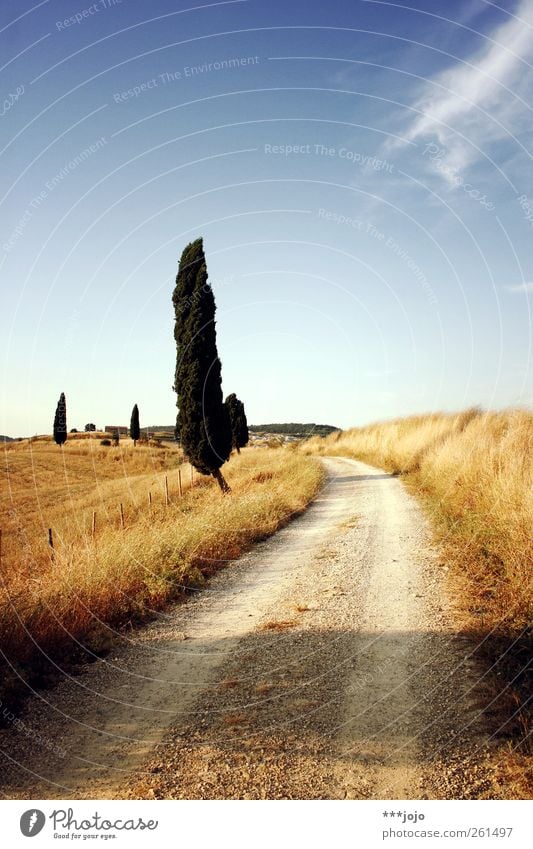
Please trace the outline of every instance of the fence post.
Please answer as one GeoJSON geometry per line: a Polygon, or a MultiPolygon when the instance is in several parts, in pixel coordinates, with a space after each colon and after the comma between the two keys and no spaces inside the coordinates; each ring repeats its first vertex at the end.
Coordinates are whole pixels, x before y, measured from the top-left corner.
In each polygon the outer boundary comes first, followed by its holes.
{"type": "Polygon", "coordinates": [[[169,504],[169,500],[168,481],[168,477],[169,476],[165,475],[165,502],[167,507],[169,504]]]}
{"type": "Polygon", "coordinates": [[[151,508],[152,504],[152,495],[151,491],[148,492],[149,508],[151,508]]]}
{"type": "Polygon", "coordinates": [[[181,472],[181,468],[178,468],[178,481],[179,495],[181,498],[182,494],[182,487],[181,472]]]}
{"type": "Polygon", "coordinates": [[[53,533],[52,528],[48,528],[48,538],[49,546],[51,550],[51,559],[55,558],[54,557],[54,546],[53,533]]]}
{"type": "Polygon", "coordinates": [[[120,503],[120,513],[121,523],[121,527],[123,530],[125,526],[124,523],[124,516],[123,505],[124,504],[120,503]]]}

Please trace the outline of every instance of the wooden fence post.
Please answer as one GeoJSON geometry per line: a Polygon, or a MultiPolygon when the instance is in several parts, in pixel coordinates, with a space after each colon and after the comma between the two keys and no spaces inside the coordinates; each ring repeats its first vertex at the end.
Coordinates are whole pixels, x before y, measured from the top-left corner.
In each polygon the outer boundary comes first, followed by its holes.
{"type": "Polygon", "coordinates": [[[121,527],[123,530],[125,526],[124,523],[124,514],[123,505],[124,504],[120,503],[120,513],[121,523],[121,527]]]}
{"type": "Polygon", "coordinates": [[[182,469],[178,468],[178,481],[179,495],[181,498],[182,494],[182,487],[181,470],[182,469]]]}
{"type": "Polygon", "coordinates": [[[168,476],[165,475],[165,502],[167,507],[169,504],[169,500],[168,481],[168,476]]]}
{"type": "Polygon", "coordinates": [[[51,557],[53,560],[54,556],[54,547],[53,532],[52,528],[48,528],[48,538],[49,546],[51,550],[51,557]]]}
{"type": "Polygon", "coordinates": [[[152,504],[152,495],[151,491],[148,492],[149,508],[151,508],[152,504]]]}

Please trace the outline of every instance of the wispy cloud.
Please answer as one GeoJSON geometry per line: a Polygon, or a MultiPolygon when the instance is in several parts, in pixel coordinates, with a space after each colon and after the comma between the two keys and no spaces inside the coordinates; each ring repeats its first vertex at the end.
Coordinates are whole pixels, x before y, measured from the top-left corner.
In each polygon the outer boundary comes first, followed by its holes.
{"type": "Polygon", "coordinates": [[[509,292],[516,293],[526,293],[533,292],[533,282],[522,282],[524,283],[513,285],[509,285],[506,287],[509,292]]]}
{"type": "Polygon", "coordinates": [[[520,0],[513,15],[490,34],[486,46],[462,62],[458,62],[425,83],[413,106],[422,113],[411,121],[404,135],[409,141],[436,140],[447,150],[447,160],[451,168],[460,171],[480,157],[478,147],[486,152],[488,143],[505,139],[521,144],[514,136],[531,125],[531,109],[522,97],[533,81],[533,69],[529,63],[533,58],[533,3],[529,0],[520,0]]]}

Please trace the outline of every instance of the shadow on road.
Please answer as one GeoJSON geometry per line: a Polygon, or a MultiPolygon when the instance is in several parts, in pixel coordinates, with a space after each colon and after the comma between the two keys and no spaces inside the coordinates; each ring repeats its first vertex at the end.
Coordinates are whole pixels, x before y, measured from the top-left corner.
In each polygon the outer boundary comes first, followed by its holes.
{"type": "MultiPolygon", "coordinates": [[[[123,780],[127,778],[134,797],[154,794],[159,798],[225,798],[232,795],[215,768],[200,785],[195,779],[207,760],[231,770],[246,766],[246,786],[253,797],[269,769],[278,770],[277,787],[288,797],[298,797],[295,775],[283,764],[318,772],[335,762],[362,781],[372,767],[389,759],[395,764],[409,763],[414,745],[428,764],[445,757],[483,759],[482,742],[490,732],[507,739],[518,730],[501,718],[509,714],[507,692],[494,696],[494,681],[487,674],[469,633],[360,633],[348,630],[318,632],[302,629],[289,622],[272,622],[269,629],[255,631],[240,641],[192,639],[172,644],[165,642],[146,647],[147,663],[131,668],[113,656],[113,687],[97,690],[89,675],[79,680],[79,697],[74,710],[51,693],[51,699],[67,718],[51,732],[45,726],[34,729],[40,739],[17,768],[16,737],[32,728],[31,717],[19,728],[6,728],[0,732],[2,784],[1,798],[13,798],[32,772],[49,782],[59,781],[65,789],[60,792],[50,783],[50,797],[76,798],[76,789],[104,778],[120,799],[123,780]],[[180,655],[195,672],[185,680],[159,680],[162,710],[151,709],[147,718],[139,672],[159,678],[158,657],[164,658],[171,652],[180,655]],[[93,724],[94,744],[82,752],[68,747],[69,732],[81,723],[93,724]],[[162,742],[155,748],[143,745],[142,722],[161,728],[162,742]],[[201,672],[213,655],[220,655],[220,664],[205,675],[201,672]],[[51,746],[67,746],[66,758],[53,755],[51,746]],[[129,746],[123,742],[130,738],[134,759],[123,760],[129,746]],[[179,712],[184,695],[188,698],[187,710],[179,712]],[[175,712],[167,709],[174,698],[175,712]],[[145,749],[153,749],[147,762],[145,749]],[[114,711],[117,700],[122,710],[114,711]]],[[[43,785],[36,781],[37,797],[43,797],[43,785]]]]}

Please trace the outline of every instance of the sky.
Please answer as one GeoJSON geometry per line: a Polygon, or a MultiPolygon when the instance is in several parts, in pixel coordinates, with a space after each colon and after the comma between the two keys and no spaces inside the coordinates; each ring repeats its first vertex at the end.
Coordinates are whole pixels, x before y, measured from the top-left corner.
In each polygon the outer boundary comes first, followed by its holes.
{"type": "Polygon", "coordinates": [[[249,422],[312,421],[346,427],[417,412],[532,405],[533,175],[531,164],[533,68],[533,0],[408,0],[404,3],[380,0],[232,0],[200,4],[173,0],[4,0],[0,12],[2,103],[0,110],[0,433],[19,436],[50,432],[57,398],[66,392],[69,427],[128,423],[134,402],[139,405],[142,425],[170,424],[175,420],[173,311],[171,300],[179,258],[186,244],[202,235],[217,308],[217,335],[225,395],[234,392],[244,401],[249,422]]]}

